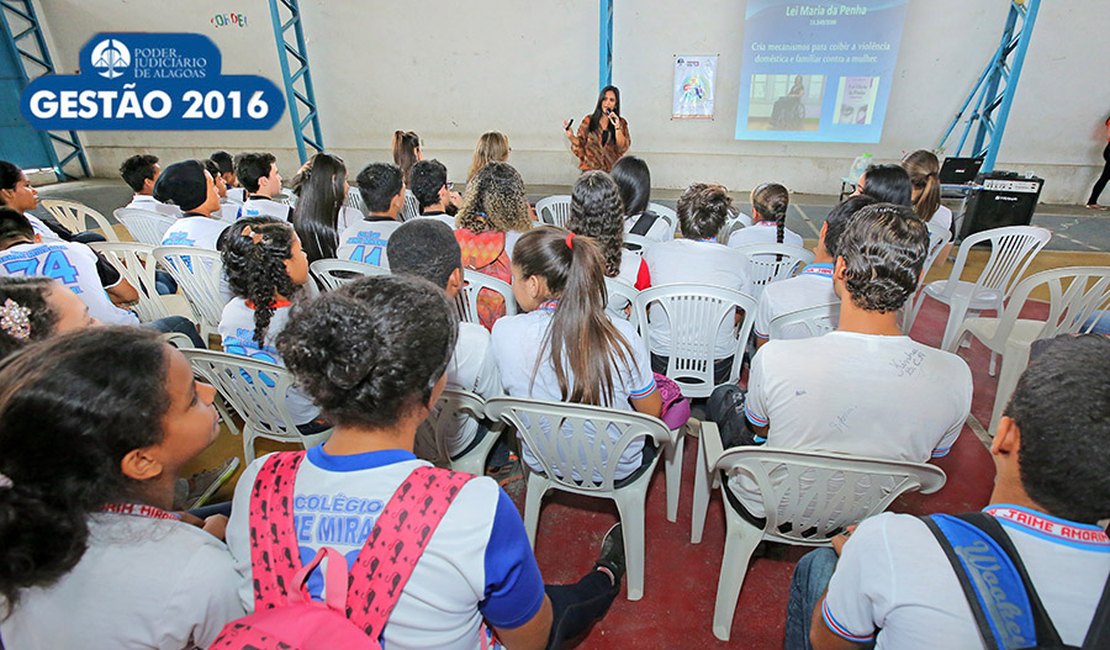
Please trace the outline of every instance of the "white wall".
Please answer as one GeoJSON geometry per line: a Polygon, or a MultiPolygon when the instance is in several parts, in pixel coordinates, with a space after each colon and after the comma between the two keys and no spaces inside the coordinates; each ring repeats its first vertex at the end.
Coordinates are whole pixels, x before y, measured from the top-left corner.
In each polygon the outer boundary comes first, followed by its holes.
{"type": "MultiPolygon", "coordinates": [[[[367,161],[388,159],[391,134],[396,127],[420,132],[427,153],[446,162],[453,178],[463,178],[476,137],[485,130],[500,129],[511,137],[513,161],[529,183],[571,183],[578,172],[561,133],[561,120],[589,112],[597,95],[598,0],[479,0],[467,3],[427,0],[399,3],[382,0],[301,0],[325,142],[356,170],[367,161]]],[[[883,138],[878,145],[734,141],[745,3],[737,0],[707,0],[684,4],[647,0],[615,0],[614,80],[622,89],[623,113],[630,119],[634,152],[650,161],[656,187],[681,187],[694,180],[711,180],[742,190],[765,180],[779,180],[796,191],[831,193],[854,156],[868,150],[879,159],[897,160],[906,151],[934,146],[998,43],[1008,4],[1000,1],[910,0],[883,138]],[[670,120],[672,55],[719,53],[716,121],[670,120]]],[[[1104,37],[1104,0],[1044,1],[996,168],[1036,172],[1047,179],[1044,200],[1074,202],[1083,200],[1102,163],[1097,128],[1110,109],[1110,86],[1105,81],[1110,44],[1104,37]]],[[[38,0],[58,67],[72,71],[80,46],[96,31],[185,31],[211,35],[224,54],[224,72],[262,74],[281,84],[266,0],[194,0],[170,3],[162,0],[38,0]],[[210,17],[232,10],[248,15],[248,27],[212,27],[210,17]]],[[[150,151],[167,160],[206,155],[216,149],[271,149],[288,177],[298,164],[288,118],[272,130],[267,132],[84,132],[83,137],[97,176],[112,176],[121,159],[136,151],[150,151]]]]}

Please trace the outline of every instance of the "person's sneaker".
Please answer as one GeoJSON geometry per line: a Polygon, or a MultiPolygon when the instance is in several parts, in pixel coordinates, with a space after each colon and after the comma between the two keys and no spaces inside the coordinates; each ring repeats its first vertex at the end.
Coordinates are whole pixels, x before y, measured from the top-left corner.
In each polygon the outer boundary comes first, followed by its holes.
{"type": "Polygon", "coordinates": [[[228,481],[238,468],[240,464],[239,457],[232,457],[217,467],[196,473],[188,479],[188,495],[186,499],[186,509],[191,510],[205,505],[224,483],[228,481]]]}
{"type": "Polygon", "coordinates": [[[487,475],[496,480],[501,487],[505,487],[524,478],[523,469],[520,459],[515,454],[510,452],[508,462],[499,466],[492,466],[487,467],[487,475]]]}
{"type": "Polygon", "coordinates": [[[594,568],[604,568],[610,572],[615,586],[619,586],[626,569],[626,559],[624,546],[622,525],[618,522],[607,531],[603,539],[600,553],[594,568]]]}

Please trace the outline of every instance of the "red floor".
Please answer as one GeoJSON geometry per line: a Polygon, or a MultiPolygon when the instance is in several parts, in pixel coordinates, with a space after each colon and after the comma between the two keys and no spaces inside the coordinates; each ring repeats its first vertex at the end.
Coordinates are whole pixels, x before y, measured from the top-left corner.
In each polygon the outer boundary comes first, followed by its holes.
{"type": "MultiPolygon", "coordinates": [[[[732,647],[758,649],[782,647],[787,592],[794,564],[808,549],[770,544],[764,557],[753,558],[740,596],[729,643],[720,642],[712,635],[711,622],[723,546],[724,523],[719,492],[712,495],[702,543],[690,544],[691,492],[698,440],[688,438],[678,520],[672,524],[665,519],[665,490],[661,468],[656,473],[647,500],[646,578],[644,599],[632,603],[622,593],[608,614],[579,648],[689,648],[732,647]]],[[[603,534],[616,520],[616,510],[610,502],[551,492],[545,500],[535,550],[546,581],[553,583],[576,581],[592,565],[603,534]]],[[[975,510],[985,505],[991,491],[994,471],[989,452],[967,425],[949,455],[936,463],[949,475],[947,485],[935,495],[910,494],[896,502],[892,510],[917,514],[975,510]]],[[[960,352],[972,368],[975,390],[972,413],[985,426],[989,421],[997,381],[987,375],[988,352],[975,342],[960,352]]],[[[912,330],[915,339],[938,346],[947,313],[943,306],[929,299],[912,330]]],[[[1029,314],[1044,317],[1046,306],[1038,302],[1027,307],[1029,314]]],[[[523,506],[523,490],[514,490],[518,506],[523,506]]]]}

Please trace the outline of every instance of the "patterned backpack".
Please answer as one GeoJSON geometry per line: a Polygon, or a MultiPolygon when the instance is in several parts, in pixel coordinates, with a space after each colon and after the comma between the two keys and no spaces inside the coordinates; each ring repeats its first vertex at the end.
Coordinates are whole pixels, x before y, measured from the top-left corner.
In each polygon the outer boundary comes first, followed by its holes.
{"type": "Polygon", "coordinates": [[[209,650],[338,650],[379,648],[382,630],[433,533],[462,487],[474,476],[430,467],[417,467],[398,488],[376,521],[348,576],[346,559],[336,550],[324,546],[310,563],[300,567],[292,513],[293,491],[297,468],[304,457],[304,451],[272,454],[259,471],[250,499],[251,549],[255,613],[227,623],[209,650]],[[312,602],[304,587],[307,578],[326,556],[324,602],[312,602]]]}

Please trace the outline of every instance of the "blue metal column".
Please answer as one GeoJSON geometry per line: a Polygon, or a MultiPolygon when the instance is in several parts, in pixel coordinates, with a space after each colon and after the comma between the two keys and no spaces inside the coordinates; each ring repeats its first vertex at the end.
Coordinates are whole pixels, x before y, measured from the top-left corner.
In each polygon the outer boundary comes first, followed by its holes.
{"type": "MultiPolygon", "coordinates": [[[[0,0],[0,19],[7,44],[14,52],[22,72],[23,89],[34,79],[46,74],[53,74],[55,69],[31,0],[0,0]]],[[[90,171],[83,147],[75,131],[59,132],[39,131],[54,173],[59,181],[79,178],[68,173],[65,169],[68,164],[75,161],[80,165],[82,176],[89,177],[90,171]]]]}
{"type": "Polygon", "coordinates": [[[269,0],[272,23],[285,90],[287,103],[299,157],[302,164],[308,159],[307,144],[317,152],[322,152],[324,147],[301,20],[298,0],[269,0]],[[289,16],[286,21],[282,16],[282,7],[289,16]],[[286,37],[293,31],[293,43],[286,37]],[[290,56],[293,60],[294,66],[290,65],[290,56]],[[300,117],[303,109],[304,117],[300,117]]]}
{"type": "Polygon", "coordinates": [[[964,117],[965,111],[971,106],[973,111],[968,115],[954,155],[963,155],[964,146],[972,130],[976,129],[969,156],[983,158],[982,172],[989,172],[993,170],[1004,132],[1040,4],[1040,0],[1012,0],[999,47],[962,106],[948,127],[937,148],[943,151],[946,142],[964,117]]]}
{"type": "Polygon", "coordinates": [[[613,25],[613,0],[599,0],[600,11],[599,24],[600,28],[599,47],[599,89],[612,84],[612,47],[613,25]]]}

